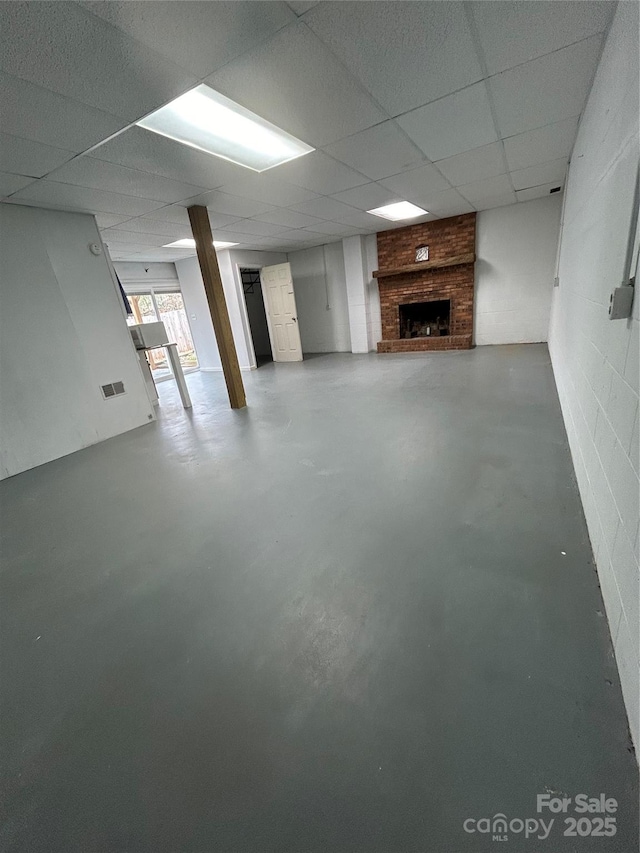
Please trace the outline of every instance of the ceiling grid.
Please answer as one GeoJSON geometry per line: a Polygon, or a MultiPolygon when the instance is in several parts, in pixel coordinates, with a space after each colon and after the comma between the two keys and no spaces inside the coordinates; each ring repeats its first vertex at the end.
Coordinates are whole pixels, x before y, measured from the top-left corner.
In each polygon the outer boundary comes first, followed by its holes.
{"type": "Polygon", "coordinates": [[[541,197],[561,183],[615,4],[611,2],[421,2],[324,3],[308,2],[199,3],[122,1],[0,3],[1,77],[0,191],[3,202],[93,213],[115,260],[175,260],[193,251],[163,247],[190,234],[186,206],[200,202],[208,207],[216,238],[249,249],[293,250],[398,226],[366,211],[404,200],[429,211],[423,221],[541,197]],[[142,129],[135,122],[203,82],[316,149],[311,153],[259,174],[142,129]]]}

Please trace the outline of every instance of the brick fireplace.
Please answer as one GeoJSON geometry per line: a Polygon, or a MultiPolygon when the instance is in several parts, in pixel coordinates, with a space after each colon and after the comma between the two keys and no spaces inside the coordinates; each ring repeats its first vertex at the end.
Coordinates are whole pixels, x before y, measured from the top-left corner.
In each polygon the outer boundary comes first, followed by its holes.
{"type": "Polygon", "coordinates": [[[435,221],[381,232],[377,236],[379,270],[374,273],[379,285],[383,340],[378,343],[378,353],[466,349],[473,347],[473,316],[476,213],[471,213],[435,221]],[[418,249],[423,257],[428,246],[428,260],[416,260],[418,249]]]}

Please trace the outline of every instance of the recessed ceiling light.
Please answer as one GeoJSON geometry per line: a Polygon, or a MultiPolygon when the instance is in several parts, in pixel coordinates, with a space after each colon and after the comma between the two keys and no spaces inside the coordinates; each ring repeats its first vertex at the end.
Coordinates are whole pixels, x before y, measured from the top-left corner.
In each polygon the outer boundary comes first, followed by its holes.
{"type": "Polygon", "coordinates": [[[427,214],[427,211],[407,201],[401,201],[367,211],[369,213],[393,221],[397,221],[415,218],[427,214]]]}
{"type": "Polygon", "coordinates": [[[256,171],[261,172],[309,153],[314,149],[204,84],[201,84],[137,122],[139,126],[174,140],[256,171]]]}
{"type": "MultiPolygon", "coordinates": [[[[183,238],[168,244],[163,245],[163,248],[195,248],[195,240],[192,238],[183,238]]],[[[217,249],[225,249],[239,244],[234,242],[214,241],[213,246],[217,249]]]]}

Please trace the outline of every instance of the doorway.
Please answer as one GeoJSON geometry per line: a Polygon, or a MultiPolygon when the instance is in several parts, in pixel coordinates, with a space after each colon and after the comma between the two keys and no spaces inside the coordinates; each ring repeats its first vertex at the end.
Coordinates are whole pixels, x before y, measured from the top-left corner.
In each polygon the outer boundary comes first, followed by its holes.
{"type": "Polygon", "coordinates": [[[254,268],[240,268],[240,274],[247,311],[247,315],[253,343],[257,368],[273,361],[273,358],[261,281],[260,269],[254,268]]]}
{"type": "MultiPolygon", "coordinates": [[[[127,297],[133,313],[127,317],[128,325],[162,321],[165,326],[170,343],[176,343],[181,366],[185,373],[197,370],[199,366],[182,294],[178,288],[147,288],[143,290],[127,291],[127,297]]],[[[174,378],[165,348],[158,348],[146,351],[153,377],[156,382],[174,378]]]]}

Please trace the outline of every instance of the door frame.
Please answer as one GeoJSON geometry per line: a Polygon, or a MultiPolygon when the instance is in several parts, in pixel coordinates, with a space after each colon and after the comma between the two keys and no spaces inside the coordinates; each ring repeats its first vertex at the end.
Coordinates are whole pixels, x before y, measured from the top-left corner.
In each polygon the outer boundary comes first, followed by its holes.
{"type": "Polygon", "coordinates": [[[257,361],[248,313],[241,272],[242,269],[250,269],[259,271],[261,294],[266,315],[270,344],[273,357],[273,344],[269,319],[266,303],[264,301],[264,292],[261,271],[264,264],[250,263],[236,263],[233,270],[236,287],[237,296],[240,308],[240,313],[245,340],[247,352],[249,359],[249,369],[253,370],[257,369],[257,361]]]}
{"type": "Polygon", "coordinates": [[[233,275],[240,312],[240,317],[244,334],[247,353],[249,360],[249,369],[253,370],[257,370],[257,363],[245,296],[242,282],[241,269],[253,269],[259,271],[261,292],[266,317],[270,343],[273,358],[274,352],[273,339],[268,309],[265,299],[262,277],[262,267],[274,265],[254,262],[250,263],[234,263],[233,268],[233,275]]]}
{"type": "MultiPolygon", "coordinates": [[[[167,293],[180,293],[183,299],[183,304],[186,318],[189,330],[198,362],[198,367],[183,368],[184,375],[194,373],[200,370],[200,363],[192,331],[188,313],[184,304],[184,297],[180,285],[167,282],[158,282],[154,285],[153,280],[152,282],[141,284],[123,284],[123,288],[127,296],[144,295],[150,295],[154,310],[158,319],[160,319],[160,313],[156,298],[156,290],[158,294],[167,293]]],[[[170,364],[170,360],[167,353],[167,362],[169,371],[169,375],[160,377],[154,377],[154,383],[175,380],[174,374],[170,364]]]]}

